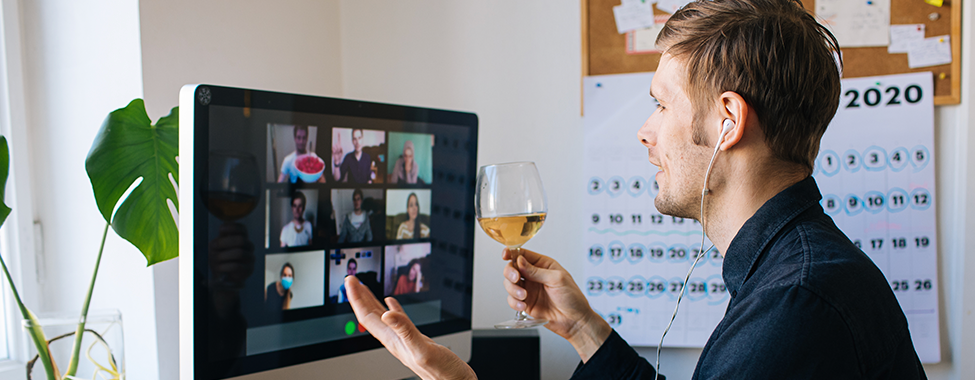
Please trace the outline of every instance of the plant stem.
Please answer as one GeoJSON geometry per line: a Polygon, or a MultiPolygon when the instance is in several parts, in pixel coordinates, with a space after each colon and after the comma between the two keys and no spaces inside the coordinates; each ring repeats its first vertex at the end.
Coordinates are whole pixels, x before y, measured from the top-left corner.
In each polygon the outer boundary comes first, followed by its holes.
{"type": "Polygon", "coordinates": [[[23,303],[16,288],[3,258],[0,255],[0,265],[6,277],[19,308],[24,319],[29,320],[31,325],[27,328],[34,343],[46,372],[48,380],[56,380],[60,377],[56,367],[52,359],[47,342],[46,336],[44,335],[43,330],[36,318],[23,303]]]}
{"type": "Polygon", "coordinates": [[[67,379],[70,376],[74,376],[77,371],[81,345],[91,298],[96,280],[99,267],[107,236],[110,225],[110,223],[106,223],[91,280],[89,287],[82,309],[72,350],[71,358],[66,372],[63,378],[67,379]]]}

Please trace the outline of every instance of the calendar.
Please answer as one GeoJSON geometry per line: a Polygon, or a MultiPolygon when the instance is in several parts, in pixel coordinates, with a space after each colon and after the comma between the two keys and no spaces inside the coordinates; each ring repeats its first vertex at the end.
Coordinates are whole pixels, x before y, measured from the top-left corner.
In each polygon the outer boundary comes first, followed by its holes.
{"type": "MultiPolygon", "coordinates": [[[[647,149],[640,144],[635,134],[657,105],[648,93],[653,73],[637,73],[584,78],[585,177],[583,250],[585,271],[580,284],[593,308],[633,346],[656,346],[669,321],[686,274],[697,257],[703,254],[688,281],[677,317],[663,345],[670,347],[702,347],[724,314],[729,297],[721,275],[722,255],[714,249],[701,253],[711,246],[697,221],[663,215],[655,209],[653,201],[658,189],[653,178],[658,169],[647,161],[647,149]]],[[[940,362],[938,284],[933,143],[933,86],[930,72],[892,76],[844,79],[839,108],[822,141],[814,175],[823,195],[822,205],[839,227],[881,268],[907,317],[916,350],[923,363],[940,362]]]]}

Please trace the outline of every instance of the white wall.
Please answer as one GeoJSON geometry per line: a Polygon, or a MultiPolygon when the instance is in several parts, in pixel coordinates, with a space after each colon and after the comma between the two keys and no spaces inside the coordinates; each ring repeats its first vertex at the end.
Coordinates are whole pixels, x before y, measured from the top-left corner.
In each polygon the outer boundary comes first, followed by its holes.
{"type": "MultiPolygon", "coordinates": [[[[102,0],[81,2],[69,0],[34,0],[21,2],[25,98],[29,141],[11,141],[12,145],[29,144],[33,182],[34,220],[41,223],[43,235],[43,253],[37,260],[42,291],[36,303],[28,305],[36,311],[76,312],[81,310],[105,223],[98,212],[84,165],[91,142],[109,112],[143,95],[137,2],[132,0],[102,0]]],[[[110,232],[91,305],[92,309],[117,308],[122,311],[128,370],[131,379],[155,379],[157,371],[154,306],[146,295],[152,293],[152,276],[142,255],[131,245],[110,232]]]]}
{"type": "MultiPolygon", "coordinates": [[[[141,23],[142,77],[147,110],[153,120],[168,113],[170,109],[178,104],[178,90],[185,84],[200,83],[327,96],[341,96],[341,80],[338,0],[315,1],[281,0],[272,2],[256,0],[231,0],[195,1],[189,0],[142,0],[139,4],[139,19],[141,23]]],[[[178,323],[177,264],[173,262],[156,265],[154,269],[159,361],[158,379],[171,380],[178,378],[178,323]]]]}
{"type": "MultiPolygon", "coordinates": [[[[386,2],[379,0],[345,0],[341,3],[343,91],[345,97],[473,111],[480,117],[479,164],[521,160],[536,160],[547,188],[551,212],[545,228],[527,246],[560,259],[570,272],[581,276],[584,256],[572,254],[581,245],[577,222],[583,218],[579,205],[583,200],[577,186],[585,181],[580,174],[582,138],[580,112],[580,7],[578,2],[550,1],[521,1],[463,2],[439,1],[386,2]]],[[[967,148],[975,145],[975,134],[969,133],[975,102],[971,101],[972,71],[968,64],[963,75],[964,101],[960,106],[938,107],[936,120],[941,267],[944,363],[925,366],[930,379],[967,379],[975,376],[975,319],[971,312],[975,306],[975,259],[965,260],[965,245],[975,244],[975,237],[968,236],[975,223],[975,186],[975,153],[967,148]]],[[[475,255],[474,328],[485,328],[510,317],[499,275],[504,264],[499,258],[500,247],[479,232],[475,255]]],[[[579,358],[567,343],[542,328],[542,378],[559,379],[568,378],[579,358]]],[[[700,352],[696,349],[666,349],[661,360],[668,378],[690,378],[700,352]]],[[[971,62],[973,9],[965,7],[963,62],[971,62]]],[[[640,354],[652,359],[655,350],[641,347],[640,354]]]]}

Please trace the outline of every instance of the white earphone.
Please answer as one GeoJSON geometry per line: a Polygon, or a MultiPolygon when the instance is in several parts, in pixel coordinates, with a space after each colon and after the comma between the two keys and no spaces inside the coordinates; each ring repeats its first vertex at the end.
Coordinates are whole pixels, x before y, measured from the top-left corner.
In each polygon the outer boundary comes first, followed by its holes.
{"type": "MultiPolygon", "coordinates": [[[[707,168],[704,180],[704,185],[702,190],[700,210],[701,210],[700,222],[702,227],[701,247],[703,248],[706,233],[704,232],[705,224],[704,217],[705,213],[704,210],[705,204],[704,200],[709,191],[707,187],[709,177],[714,161],[726,134],[735,126],[734,122],[730,119],[724,119],[720,127],[719,137],[715,145],[715,149],[707,168]]],[[[678,295],[677,302],[671,319],[664,331],[657,346],[655,368],[656,372],[655,379],[659,379],[660,357],[660,353],[663,342],[666,335],[669,331],[676,317],[685,289],[686,285],[693,270],[697,265],[701,258],[709,251],[714,248],[713,244],[709,248],[698,254],[685,277],[683,284],[678,295]]]]}

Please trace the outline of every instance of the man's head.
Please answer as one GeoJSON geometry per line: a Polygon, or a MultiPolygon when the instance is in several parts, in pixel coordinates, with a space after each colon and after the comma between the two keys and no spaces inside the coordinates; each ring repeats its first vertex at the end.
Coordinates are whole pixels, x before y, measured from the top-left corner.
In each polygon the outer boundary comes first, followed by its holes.
{"type": "Polygon", "coordinates": [[[307,150],[308,134],[308,127],[304,125],[295,125],[293,132],[296,149],[297,154],[305,154],[307,150]]]}
{"type": "Polygon", "coordinates": [[[663,52],[650,92],[661,104],[640,130],[639,137],[649,150],[650,161],[661,169],[656,178],[660,189],[655,200],[656,208],[665,214],[697,218],[704,175],[725,119],[731,120],[733,128],[726,141],[724,149],[734,145],[750,129],[750,147],[760,147],[762,161],[748,164],[771,166],[795,176],[811,174],[820,139],[838,106],[840,87],[838,70],[833,54],[838,48],[834,37],[823,27],[795,0],[712,0],[692,2],[673,15],[661,31],[657,43],[663,52]]]}
{"type": "Polygon", "coordinates": [[[707,141],[706,132],[713,130],[703,122],[720,106],[715,100],[721,93],[729,91],[739,94],[754,110],[768,145],[775,157],[785,162],[801,164],[811,174],[821,138],[838,107],[841,86],[835,55],[840,50],[835,37],[808,12],[798,0],[712,0],[692,2],[671,17],[658,35],[657,45],[670,56],[686,64],[683,88],[693,104],[694,143],[712,147],[713,142],[707,141]]]}
{"type": "Polygon", "coordinates": [[[354,189],[353,194],[353,203],[354,211],[360,211],[362,206],[363,200],[363,193],[361,189],[354,189]]]}
{"type": "Polygon", "coordinates": [[[306,207],[306,198],[304,194],[299,191],[295,191],[291,198],[291,204],[293,216],[293,220],[299,221],[303,219],[303,215],[306,207]]]}
{"type": "Polygon", "coordinates": [[[347,263],[347,276],[355,276],[357,272],[357,263],[355,259],[351,257],[347,263]]]}
{"type": "Polygon", "coordinates": [[[365,132],[361,129],[352,129],[352,141],[354,149],[356,153],[361,153],[362,143],[361,141],[365,132]]]}

